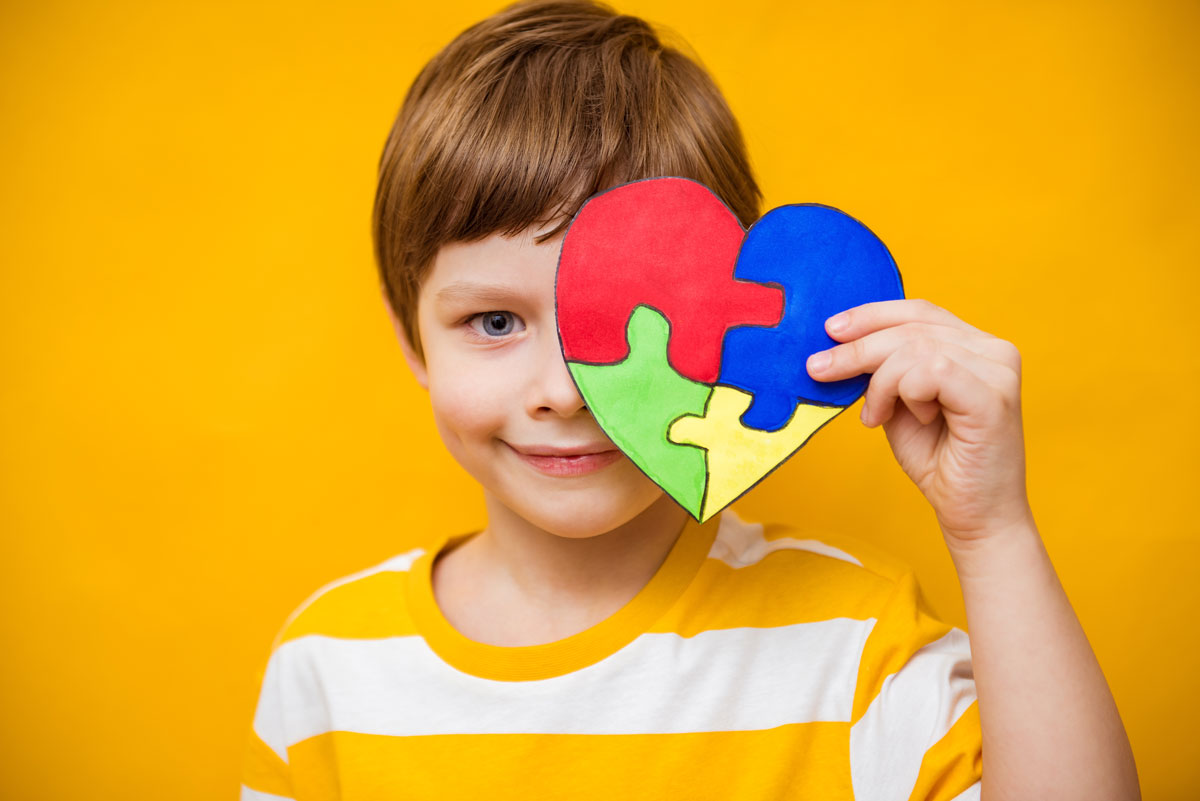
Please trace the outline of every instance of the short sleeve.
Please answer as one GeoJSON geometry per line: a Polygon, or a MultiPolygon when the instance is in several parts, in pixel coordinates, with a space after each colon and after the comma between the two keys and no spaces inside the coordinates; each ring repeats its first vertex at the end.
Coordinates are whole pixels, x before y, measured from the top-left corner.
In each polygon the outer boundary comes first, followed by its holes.
{"type": "Polygon", "coordinates": [[[855,694],[850,737],[850,761],[854,797],[859,801],[966,801],[979,798],[982,763],[981,734],[969,642],[966,632],[937,620],[926,607],[913,576],[908,572],[897,579],[864,647],[855,694]]]}
{"type": "Polygon", "coordinates": [[[283,722],[283,709],[279,684],[277,651],[267,666],[261,678],[261,688],[253,722],[247,736],[242,772],[241,801],[275,801],[293,798],[283,722]]]}

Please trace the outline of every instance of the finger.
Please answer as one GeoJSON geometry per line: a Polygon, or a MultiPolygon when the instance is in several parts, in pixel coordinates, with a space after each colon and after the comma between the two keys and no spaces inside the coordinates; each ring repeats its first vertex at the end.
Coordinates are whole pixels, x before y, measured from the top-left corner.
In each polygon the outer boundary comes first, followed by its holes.
{"type": "Polygon", "coordinates": [[[904,299],[875,302],[861,305],[832,316],[826,322],[825,328],[830,337],[841,342],[849,341],[878,330],[909,322],[920,322],[947,326],[965,331],[979,331],[948,311],[924,299],[904,299]]]}
{"type": "Polygon", "coordinates": [[[1019,378],[1006,367],[952,343],[942,343],[936,351],[928,352],[918,347],[901,348],[884,362],[873,376],[864,397],[862,420],[869,428],[886,422],[893,416],[898,400],[903,402],[921,423],[929,425],[943,408],[953,413],[990,413],[1008,405],[1019,405],[1019,378]],[[950,387],[950,393],[944,397],[938,392],[929,392],[925,381],[942,377],[958,382],[959,387],[950,387]],[[978,389],[978,393],[963,396],[963,384],[978,389]],[[953,404],[965,399],[974,404],[965,410],[953,404]],[[946,399],[953,403],[947,406],[946,399]]]}
{"type": "Polygon", "coordinates": [[[942,325],[921,323],[906,323],[868,334],[860,338],[812,355],[807,364],[810,376],[819,381],[841,380],[865,373],[874,373],[885,360],[902,347],[915,348],[919,352],[930,354],[936,352],[941,343],[952,343],[1013,369],[1019,371],[1019,355],[1011,344],[973,329],[967,331],[942,325]]]}

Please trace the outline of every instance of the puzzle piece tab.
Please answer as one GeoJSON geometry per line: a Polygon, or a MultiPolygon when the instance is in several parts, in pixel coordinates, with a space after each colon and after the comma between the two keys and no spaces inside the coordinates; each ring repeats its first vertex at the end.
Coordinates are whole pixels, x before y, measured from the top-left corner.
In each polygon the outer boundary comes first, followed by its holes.
{"type": "Polygon", "coordinates": [[[810,354],[838,344],[825,333],[824,321],[832,315],[863,303],[904,298],[903,287],[895,264],[883,243],[863,224],[836,209],[818,205],[788,205],[771,210],[750,229],[739,254],[735,278],[762,283],[773,282],[784,286],[786,297],[783,319],[773,328],[749,327],[730,330],[724,340],[719,383],[737,387],[754,395],[754,400],[741,421],[747,426],[765,431],[777,431],[787,423],[799,402],[845,407],[863,395],[870,377],[865,375],[828,383],[813,381],[805,367],[810,354]]]}
{"type": "Polygon", "coordinates": [[[612,364],[627,358],[626,328],[635,307],[644,304],[659,310],[671,324],[667,358],[674,370],[691,381],[715,383],[721,371],[721,343],[732,326],[777,324],[783,314],[784,293],[778,288],[734,278],[734,267],[745,233],[734,214],[704,185],[682,178],[661,178],[622,185],[591,198],[578,213],[568,231],[560,257],[556,289],[559,329],[565,358],[569,363],[612,364]]]}
{"type": "Polygon", "coordinates": [[[694,412],[701,415],[712,390],[710,386],[691,381],[671,369],[666,356],[670,328],[664,316],[658,310],[639,305],[630,315],[627,334],[628,358],[615,364],[594,365],[568,362],[568,367],[586,403],[603,415],[603,427],[617,445],[648,475],[694,516],[699,516],[706,475],[705,452],[700,448],[669,442],[666,435],[669,424],[682,413],[694,412]]]}
{"type": "Polygon", "coordinates": [[[704,415],[685,415],[676,420],[668,430],[667,437],[671,442],[699,446],[707,451],[708,481],[699,519],[702,523],[737,499],[805,443],[816,431],[842,411],[844,407],[835,407],[798,404],[794,415],[779,431],[769,432],[748,428],[738,421],[752,402],[752,396],[735,388],[717,385],[713,390],[704,415]]]}

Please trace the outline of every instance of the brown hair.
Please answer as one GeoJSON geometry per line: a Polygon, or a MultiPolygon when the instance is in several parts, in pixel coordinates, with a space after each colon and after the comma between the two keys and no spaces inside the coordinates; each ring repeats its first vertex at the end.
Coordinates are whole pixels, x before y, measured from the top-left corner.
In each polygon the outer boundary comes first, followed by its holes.
{"type": "Polygon", "coordinates": [[[691,178],[709,186],[747,226],[758,218],[761,198],[737,123],[711,77],[689,57],[662,43],[648,23],[595,2],[531,2],[515,4],[465,30],[423,67],[407,94],[382,152],[372,224],[377,262],[386,296],[417,353],[422,354],[415,313],[420,285],[441,246],[452,242],[478,240],[495,233],[515,234],[534,224],[561,223],[538,239],[539,243],[559,234],[588,197],[616,184],[665,174],[691,178]]]}

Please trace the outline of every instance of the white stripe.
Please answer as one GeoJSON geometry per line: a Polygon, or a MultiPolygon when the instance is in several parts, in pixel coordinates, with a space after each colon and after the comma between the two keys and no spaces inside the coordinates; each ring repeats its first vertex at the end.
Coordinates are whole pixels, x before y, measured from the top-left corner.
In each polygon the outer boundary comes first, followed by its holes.
{"type": "Polygon", "coordinates": [[[797,539],[786,537],[769,540],[764,537],[764,526],[760,523],[752,523],[741,520],[733,511],[728,509],[722,512],[716,538],[708,556],[723,561],[735,569],[755,564],[771,553],[780,550],[802,550],[848,562],[861,567],[862,563],[852,555],[842,550],[813,539],[797,539]]]}
{"type": "Polygon", "coordinates": [[[885,679],[879,693],[860,720],[852,727],[850,735],[851,778],[855,798],[864,801],[907,800],[915,784],[925,752],[942,738],[976,698],[968,638],[965,632],[953,628],[949,633],[917,651],[899,671],[885,679]]]}
{"type": "MultiPolygon", "coordinates": [[[[277,636],[272,655],[265,671],[253,725],[254,732],[286,764],[288,760],[284,718],[286,707],[280,695],[278,661],[274,655],[280,648],[277,636]]],[[[334,589],[372,575],[384,572],[401,572],[409,570],[412,563],[425,552],[419,548],[394,556],[379,564],[340,578],[324,586],[308,597],[286,620],[280,631],[280,638],[300,614],[322,596],[334,589]]]]}
{"type": "Polygon", "coordinates": [[[272,675],[278,677],[286,723],[286,746],[332,730],[392,736],[515,733],[623,734],[758,730],[794,723],[850,720],[861,650],[876,620],[835,619],[770,628],[741,628],[706,631],[689,638],[670,633],[645,634],[610,657],[572,673],[543,680],[495,682],[449,668],[418,636],[359,641],[311,635],[285,643],[273,658],[272,675]]]}
{"type": "Polygon", "coordinates": [[[951,801],[980,801],[981,793],[981,782],[978,781],[969,787],[951,801]]]}
{"type": "Polygon", "coordinates": [[[284,716],[286,709],[281,692],[279,649],[277,648],[268,662],[263,679],[253,723],[254,732],[284,763],[288,762],[286,729],[284,716]]]}
{"type": "Polygon", "coordinates": [[[288,797],[285,797],[254,790],[242,784],[241,789],[240,801],[294,801],[288,797]]]}

